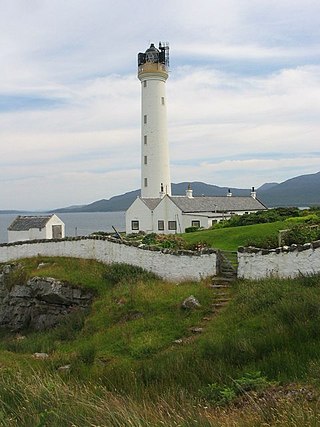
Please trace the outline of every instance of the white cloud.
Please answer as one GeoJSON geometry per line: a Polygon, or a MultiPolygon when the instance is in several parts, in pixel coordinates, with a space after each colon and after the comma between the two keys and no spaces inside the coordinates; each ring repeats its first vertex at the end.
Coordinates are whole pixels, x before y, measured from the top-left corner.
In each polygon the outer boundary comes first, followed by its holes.
{"type": "Polygon", "coordinates": [[[3,3],[0,19],[0,127],[0,175],[1,189],[0,208],[39,209],[88,202],[138,188],[140,184],[140,84],[136,77],[136,53],[147,48],[149,42],[170,40],[172,71],[167,84],[170,146],[173,181],[200,180],[219,185],[257,186],[266,181],[280,181],[299,174],[315,172],[319,169],[320,100],[319,29],[320,3],[312,0],[261,0],[257,1],[247,0],[202,0],[201,5],[190,0],[172,0],[161,7],[154,1],[143,0],[137,4],[123,0],[117,2],[97,0],[91,2],[35,0],[27,1],[17,0],[3,3]],[[15,108],[14,102],[21,102],[23,107],[15,108]]]}

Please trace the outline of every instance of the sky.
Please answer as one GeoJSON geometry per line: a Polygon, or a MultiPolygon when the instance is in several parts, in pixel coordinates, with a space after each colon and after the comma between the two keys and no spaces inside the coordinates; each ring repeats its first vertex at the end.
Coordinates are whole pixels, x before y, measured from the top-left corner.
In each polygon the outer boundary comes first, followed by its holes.
{"type": "Polygon", "coordinates": [[[295,176],[319,172],[320,163],[320,0],[164,0],[141,0],[137,2],[125,0],[0,0],[0,209],[42,210],[88,203],[140,188],[140,83],[137,77],[137,54],[147,49],[151,43],[170,42],[170,75],[166,85],[168,104],[168,128],[172,182],[199,181],[220,186],[244,188],[258,187],[267,182],[282,182],[295,176]]]}

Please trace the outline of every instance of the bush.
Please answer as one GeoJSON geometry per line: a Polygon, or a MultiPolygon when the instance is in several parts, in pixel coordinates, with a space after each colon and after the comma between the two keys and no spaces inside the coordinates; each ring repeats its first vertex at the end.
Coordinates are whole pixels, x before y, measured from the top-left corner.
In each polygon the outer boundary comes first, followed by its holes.
{"type": "Polygon", "coordinates": [[[103,277],[107,282],[113,286],[118,284],[121,282],[125,283],[126,282],[135,283],[139,281],[149,280],[153,280],[159,278],[155,274],[147,271],[140,267],[127,264],[123,263],[114,263],[108,266],[107,265],[105,272],[103,273],[103,277]]]}
{"type": "Polygon", "coordinates": [[[301,213],[298,208],[277,208],[273,209],[269,209],[265,211],[260,211],[253,213],[241,215],[236,215],[229,219],[224,221],[219,223],[220,227],[214,226],[214,228],[227,227],[233,227],[249,225],[264,223],[270,223],[284,220],[285,218],[299,217],[301,213]]]}
{"type": "Polygon", "coordinates": [[[298,224],[294,226],[289,230],[283,234],[282,241],[285,245],[298,244],[303,244],[311,242],[320,239],[320,226],[316,227],[316,226],[312,227],[305,225],[298,224]]]}
{"type": "Polygon", "coordinates": [[[200,396],[207,402],[213,403],[216,405],[221,406],[226,405],[230,403],[235,399],[237,395],[234,389],[230,387],[225,386],[221,386],[216,383],[214,383],[200,389],[199,392],[200,396]]]}
{"type": "Polygon", "coordinates": [[[157,234],[155,233],[150,233],[146,235],[145,235],[142,240],[142,243],[148,245],[155,244],[156,242],[156,238],[157,234]]]}
{"type": "Polygon", "coordinates": [[[195,232],[200,230],[200,227],[190,226],[192,227],[187,227],[185,230],[186,233],[190,233],[195,232]]]}
{"type": "Polygon", "coordinates": [[[92,344],[88,344],[81,347],[78,354],[78,359],[83,363],[87,365],[92,365],[94,362],[96,355],[96,350],[95,346],[91,345],[92,344]]]}
{"type": "Polygon", "coordinates": [[[229,404],[237,397],[251,391],[260,391],[265,389],[269,386],[275,384],[269,381],[268,381],[266,377],[261,375],[261,371],[254,371],[252,372],[247,372],[241,377],[235,380],[233,380],[233,384],[231,386],[221,385],[214,383],[208,385],[200,389],[199,392],[200,396],[206,401],[212,403],[216,405],[221,406],[229,404]]]}

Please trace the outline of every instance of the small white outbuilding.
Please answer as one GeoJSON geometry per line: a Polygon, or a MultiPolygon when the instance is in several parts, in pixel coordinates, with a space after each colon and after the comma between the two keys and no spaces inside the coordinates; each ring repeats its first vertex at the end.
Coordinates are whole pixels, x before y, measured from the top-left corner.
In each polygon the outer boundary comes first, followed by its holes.
{"type": "Polygon", "coordinates": [[[57,215],[53,214],[52,215],[36,216],[17,216],[8,228],[8,243],[19,241],[33,240],[42,239],[60,239],[65,237],[65,224],[57,215]]]}

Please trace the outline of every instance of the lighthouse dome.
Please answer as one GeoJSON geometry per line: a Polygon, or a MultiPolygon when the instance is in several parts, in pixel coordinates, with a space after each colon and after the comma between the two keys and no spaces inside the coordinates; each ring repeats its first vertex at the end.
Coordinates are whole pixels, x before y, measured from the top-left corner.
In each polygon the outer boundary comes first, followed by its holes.
{"type": "Polygon", "coordinates": [[[148,49],[147,49],[145,53],[146,57],[146,61],[151,62],[158,62],[159,58],[159,55],[160,51],[155,47],[153,43],[152,43],[148,49]]]}

